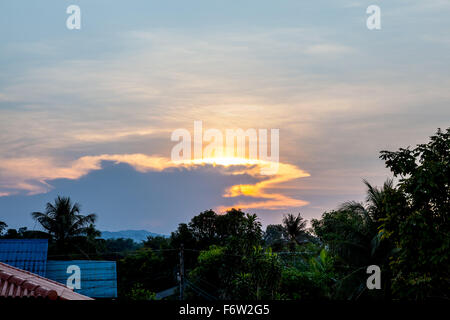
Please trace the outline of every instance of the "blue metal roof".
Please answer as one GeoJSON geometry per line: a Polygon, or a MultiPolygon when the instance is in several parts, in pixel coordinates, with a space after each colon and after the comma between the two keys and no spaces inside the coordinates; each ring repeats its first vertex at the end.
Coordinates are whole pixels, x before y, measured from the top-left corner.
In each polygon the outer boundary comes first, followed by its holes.
{"type": "Polygon", "coordinates": [[[116,261],[104,261],[82,260],[61,261],[49,260],[47,263],[47,268],[46,277],[48,278],[66,285],[69,278],[74,274],[69,267],[71,266],[75,266],[79,267],[80,273],[81,287],[80,289],[74,288],[74,291],[80,294],[95,298],[113,298],[117,297],[117,284],[116,261]]]}
{"type": "Polygon", "coordinates": [[[48,246],[48,239],[0,239],[0,261],[23,270],[25,270],[45,277],[48,246]]]}

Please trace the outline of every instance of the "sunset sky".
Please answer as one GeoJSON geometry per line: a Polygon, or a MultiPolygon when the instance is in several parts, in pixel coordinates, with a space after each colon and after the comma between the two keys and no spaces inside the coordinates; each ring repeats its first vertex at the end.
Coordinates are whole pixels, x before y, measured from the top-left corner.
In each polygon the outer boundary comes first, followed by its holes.
{"type": "Polygon", "coordinates": [[[143,229],[167,234],[199,212],[212,208],[219,212],[237,206],[250,213],[257,213],[264,225],[280,222],[283,214],[301,212],[306,219],[316,218],[347,200],[364,200],[363,178],[378,186],[391,175],[379,157],[379,152],[424,142],[440,127],[447,128],[450,122],[450,0],[343,1],[255,0],[125,1],[87,0],[57,1],[1,0],[0,6],[0,219],[15,229],[22,226],[37,227],[29,212],[45,210],[45,203],[60,195],[69,196],[82,205],[82,213],[97,213],[99,230],[143,229]],[[260,176],[258,162],[237,161],[229,163],[193,161],[180,164],[171,161],[171,132],[182,127],[193,132],[194,121],[202,121],[204,129],[280,129],[280,164],[278,175],[260,176]],[[81,9],[81,30],[67,30],[66,7],[76,3],[81,9]],[[366,8],[373,3],[381,7],[381,30],[368,30],[366,8]]]}

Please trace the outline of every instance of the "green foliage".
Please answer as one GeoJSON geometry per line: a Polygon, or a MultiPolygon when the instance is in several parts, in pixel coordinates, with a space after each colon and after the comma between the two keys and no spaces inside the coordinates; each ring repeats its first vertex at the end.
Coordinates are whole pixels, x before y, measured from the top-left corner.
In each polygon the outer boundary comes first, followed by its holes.
{"type": "Polygon", "coordinates": [[[264,231],[263,240],[264,242],[267,246],[271,247],[273,251],[283,251],[286,245],[289,241],[288,236],[285,231],[285,230],[282,225],[278,224],[276,225],[268,225],[265,232],[264,231]]]}
{"type": "Polygon", "coordinates": [[[281,277],[281,270],[282,266],[278,256],[269,250],[265,250],[260,246],[254,247],[248,255],[244,256],[233,255],[228,248],[224,247],[213,246],[208,250],[201,252],[198,258],[198,264],[189,274],[190,279],[198,286],[208,289],[210,293],[217,297],[224,299],[237,299],[248,300],[273,299],[276,295],[281,277]]]}
{"type": "Polygon", "coordinates": [[[127,298],[131,300],[157,300],[156,297],[156,293],[150,291],[144,288],[143,288],[141,284],[138,284],[134,285],[130,292],[130,293],[127,294],[127,298]]]}
{"type": "Polygon", "coordinates": [[[280,288],[280,294],[283,299],[294,300],[301,300],[324,299],[327,297],[327,292],[326,294],[327,287],[322,283],[315,278],[316,274],[309,272],[305,272],[295,268],[291,267],[283,270],[282,275],[280,288]]]}
{"type": "MultiPolygon", "coordinates": [[[[281,268],[282,270],[281,262],[278,256],[269,249],[265,250],[260,247],[255,247],[252,253],[242,259],[243,269],[250,275],[248,284],[250,284],[251,292],[244,296],[238,296],[239,299],[248,299],[252,300],[269,299],[273,299],[278,288],[281,277],[281,268]]],[[[236,293],[236,281],[234,281],[235,290],[236,293]]]]}
{"type": "MultiPolygon", "coordinates": [[[[48,233],[40,231],[32,230],[28,230],[27,227],[22,227],[18,229],[9,229],[1,235],[2,234],[0,231],[0,238],[9,239],[51,239],[51,237],[48,233]]],[[[5,225],[5,229],[7,227],[6,223],[5,225]]]]}
{"type": "Polygon", "coordinates": [[[313,230],[322,242],[327,245],[331,252],[337,257],[335,265],[339,278],[336,285],[336,297],[356,299],[364,293],[368,294],[365,284],[366,277],[365,268],[372,264],[380,266],[384,271],[382,291],[377,291],[376,295],[390,296],[390,279],[389,260],[393,253],[394,246],[393,242],[383,236],[385,231],[381,230],[383,219],[393,210],[392,199],[397,199],[401,204],[404,198],[401,192],[394,187],[392,180],[387,180],[381,188],[372,187],[366,180],[367,194],[365,203],[353,202],[347,202],[340,206],[338,210],[324,213],[321,220],[312,220],[313,230]]]}
{"type": "Polygon", "coordinates": [[[32,217],[46,230],[53,236],[56,241],[63,241],[68,238],[80,235],[86,235],[89,231],[96,219],[96,214],[91,214],[84,216],[80,214],[80,205],[77,203],[72,203],[70,197],[62,197],[58,196],[55,200],[54,204],[50,203],[47,203],[45,213],[37,212],[33,212],[32,217]]]}
{"type": "Polygon", "coordinates": [[[364,217],[358,211],[352,210],[339,210],[337,211],[325,212],[320,220],[312,219],[312,226],[315,233],[323,243],[327,244],[332,252],[340,257],[347,264],[358,266],[367,264],[370,257],[370,241],[374,234],[370,232],[364,222],[364,217]]]}
{"type": "Polygon", "coordinates": [[[450,290],[450,229],[449,217],[450,211],[450,128],[443,132],[439,129],[435,135],[431,137],[428,143],[418,145],[415,149],[402,148],[395,152],[387,151],[382,151],[380,156],[396,177],[399,177],[398,189],[404,194],[405,200],[394,197],[389,203],[392,209],[383,220],[382,226],[385,237],[393,241],[399,249],[398,254],[392,259],[391,266],[394,274],[393,285],[394,292],[399,298],[416,299],[439,298],[448,299],[450,290]]]}
{"type": "Polygon", "coordinates": [[[200,264],[206,267],[216,266],[222,260],[225,253],[225,248],[223,247],[215,246],[211,246],[209,250],[205,251],[203,251],[199,254],[198,259],[199,264],[200,264]]]}
{"type": "Polygon", "coordinates": [[[222,215],[218,215],[214,211],[210,210],[201,213],[193,218],[189,224],[181,224],[176,232],[172,233],[172,244],[176,246],[182,243],[186,246],[191,245],[196,248],[202,249],[206,249],[211,245],[232,245],[239,250],[245,250],[261,243],[262,235],[261,224],[257,219],[256,215],[246,214],[240,210],[232,209],[222,215]]]}
{"type": "Polygon", "coordinates": [[[283,219],[283,227],[285,232],[289,237],[292,242],[291,245],[291,251],[295,251],[295,244],[301,245],[305,241],[307,237],[306,228],[306,221],[301,217],[300,212],[296,217],[292,214],[287,214],[283,219]]]}
{"type": "Polygon", "coordinates": [[[226,214],[217,216],[217,223],[216,225],[218,236],[222,245],[226,245],[236,253],[240,253],[243,254],[251,251],[254,246],[259,246],[262,242],[262,233],[261,224],[258,220],[257,216],[253,214],[246,214],[240,210],[232,209],[226,212],[226,214]]]}
{"type": "Polygon", "coordinates": [[[155,250],[168,249],[170,248],[170,239],[162,236],[157,236],[153,237],[148,235],[147,240],[146,239],[143,243],[144,247],[150,248],[155,250]]]}
{"type": "Polygon", "coordinates": [[[161,252],[155,252],[149,248],[141,248],[118,262],[118,276],[119,274],[118,284],[119,294],[122,296],[128,296],[133,293],[133,289],[137,290],[134,284],[139,284],[139,289],[144,289],[150,292],[158,292],[170,288],[176,284],[174,275],[176,266],[175,262],[162,254],[161,252]]]}
{"type": "Polygon", "coordinates": [[[288,267],[283,270],[281,278],[280,291],[280,296],[284,299],[300,299],[304,300],[321,299],[330,299],[333,293],[332,289],[335,282],[334,261],[331,255],[323,248],[318,255],[309,258],[303,266],[302,268],[292,267],[288,267]]]}
{"type": "Polygon", "coordinates": [[[132,239],[129,239],[119,238],[117,239],[109,239],[105,240],[105,246],[106,252],[117,253],[125,253],[134,251],[140,248],[142,246],[138,244],[132,239]]]}
{"type": "Polygon", "coordinates": [[[236,274],[231,283],[232,287],[231,293],[234,299],[245,300],[255,300],[255,293],[254,280],[252,274],[249,272],[241,272],[236,274]]]}
{"type": "Polygon", "coordinates": [[[214,245],[208,250],[202,251],[198,256],[195,268],[192,269],[189,273],[189,279],[197,286],[206,291],[213,296],[219,298],[226,298],[228,294],[229,290],[227,289],[232,278],[236,265],[234,262],[240,261],[234,256],[228,256],[226,248],[214,245]]]}
{"type": "Polygon", "coordinates": [[[118,260],[122,259],[128,255],[139,249],[144,246],[135,242],[131,239],[117,238],[119,239],[95,239],[96,252],[90,255],[91,258],[100,258],[104,260],[118,260]]]}
{"type": "Polygon", "coordinates": [[[75,251],[80,252],[88,256],[81,247],[88,251],[95,250],[94,239],[101,234],[95,229],[94,224],[96,220],[96,214],[90,214],[85,216],[80,214],[80,205],[77,203],[73,203],[69,197],[62,197],[58,196],[53,203],[47,203],[45,212],[33,212],[32,217],[45,229],[55,242],[55,246],[50,248],[51,253],[62,253],[67,254],[75,251]]]}
{"type": "MultiPolygon", "coordinates": [[[[195,250],[206,250],[212,245],[225,246],[235,254],[245,254],[251,251],[254,246],[259,246],[262,242],[262,233],[261,224],[257,219],[256,215],[246,214],[240,210],[232,209],[221,215],[220,215],[211,210],[203,212],[192,218],[189,224],[180,224],[177,230],[172,233],[170,241],[173,248],[180,248],[181,244],[186,248],[195,248],[195,250]]],[[[197,255],[192,253],[186,256],[185,264],[189,269],[197,264],[197,255]]]]}

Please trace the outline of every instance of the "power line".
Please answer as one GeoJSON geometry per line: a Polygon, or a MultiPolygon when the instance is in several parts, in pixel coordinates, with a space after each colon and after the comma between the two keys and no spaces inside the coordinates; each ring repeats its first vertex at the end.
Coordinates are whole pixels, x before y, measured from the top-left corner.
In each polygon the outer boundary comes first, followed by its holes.
{"type": "Polygon", "coordinates": [[[191,282],[188,280],[186,280],[186,283],[195,291],[208,300],[213,301],[217,300],[219,299],[210,294],[204,290],[195,285],[191,282]]]}

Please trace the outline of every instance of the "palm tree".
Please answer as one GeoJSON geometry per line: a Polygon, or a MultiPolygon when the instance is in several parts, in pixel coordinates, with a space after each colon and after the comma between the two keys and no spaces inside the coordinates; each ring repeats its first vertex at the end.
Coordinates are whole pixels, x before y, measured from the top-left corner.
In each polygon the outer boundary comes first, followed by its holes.
{"type": "MultiPolygon", "coordinates": [[[[334,249],[339,252],[340,256],[347,258],[349,263],[359,267],[364,268],[372,264],[387,266],[394,249],[393,245],[389,241],[383,240],[383,233],[381,229],[381,221],[388,213],[387,198],[395,192],[397,192],[392,179],[387,179],[381,188],[375,187],[365,180],[363,181],[367,188],[367,194],[365,203],[357,202],[353,201],[344,203],[338,208],[338,214],[340,212],[348,216],[349,221],[354,221],[351,223],[343,223],[334,231],[341,235],[340,240],[332,242],[334,249]]],[[[358,289],[353,293],[353,297],[359,297],[365,289],[365,283],[362,283],[358,289]]],[[[385,283],[385,294],[389,296],[389,283],[385,283]]],[[[389,273],[389,268],[385,267],[385,273],[389,273]]],[[[383,277],[387,282],[389,277],[383,277]]]]}
{"type": "Polygon", "coordinates": [[[90,214],[85,216],[80,214],[80,205],[77,203],[72,203],[70,197],[62,197],[58,196],[53,203],[47,203],[45,213],[39,212],[33,212],[32,217],[41,224],[44,229],[54,238],[58,247],[60,248],[71,238],[79,236],[92,234],[93,223],[96,221],[96,214],[90,214]]]}
{"type": "Polygon", "coordinates": [[[374,256],[380,248],[380,245],[383,234],[379,229],[381,224],[380,219],[386,217],[387,213],[386,202],[386,198],[391,192],[395,191],[394,184],[392,179],[387,179],[381,188],[373,187],[368,181],[364,180],[363,181],[367,188],[366,202],[364,203],[352,201],[343,203],[339,208],[339,211],[349,212],[353,213],[362,218],[363,224],[359,226],[359,234],[370,238],[370,252],[371,256],[374,256]]]}
{"type": "Polygon", "coordinates": [[[286,232],[293,242],[298,244],[299,245],[301,244],[300,239],[299,241],[300,236],[304,236],[306,235],[306,231],[305,229],[306,225],[306,221],[301,217],[300,212],[296,217],[292,214],[287,214],[283,219],[283,226],[286,232]]]}

